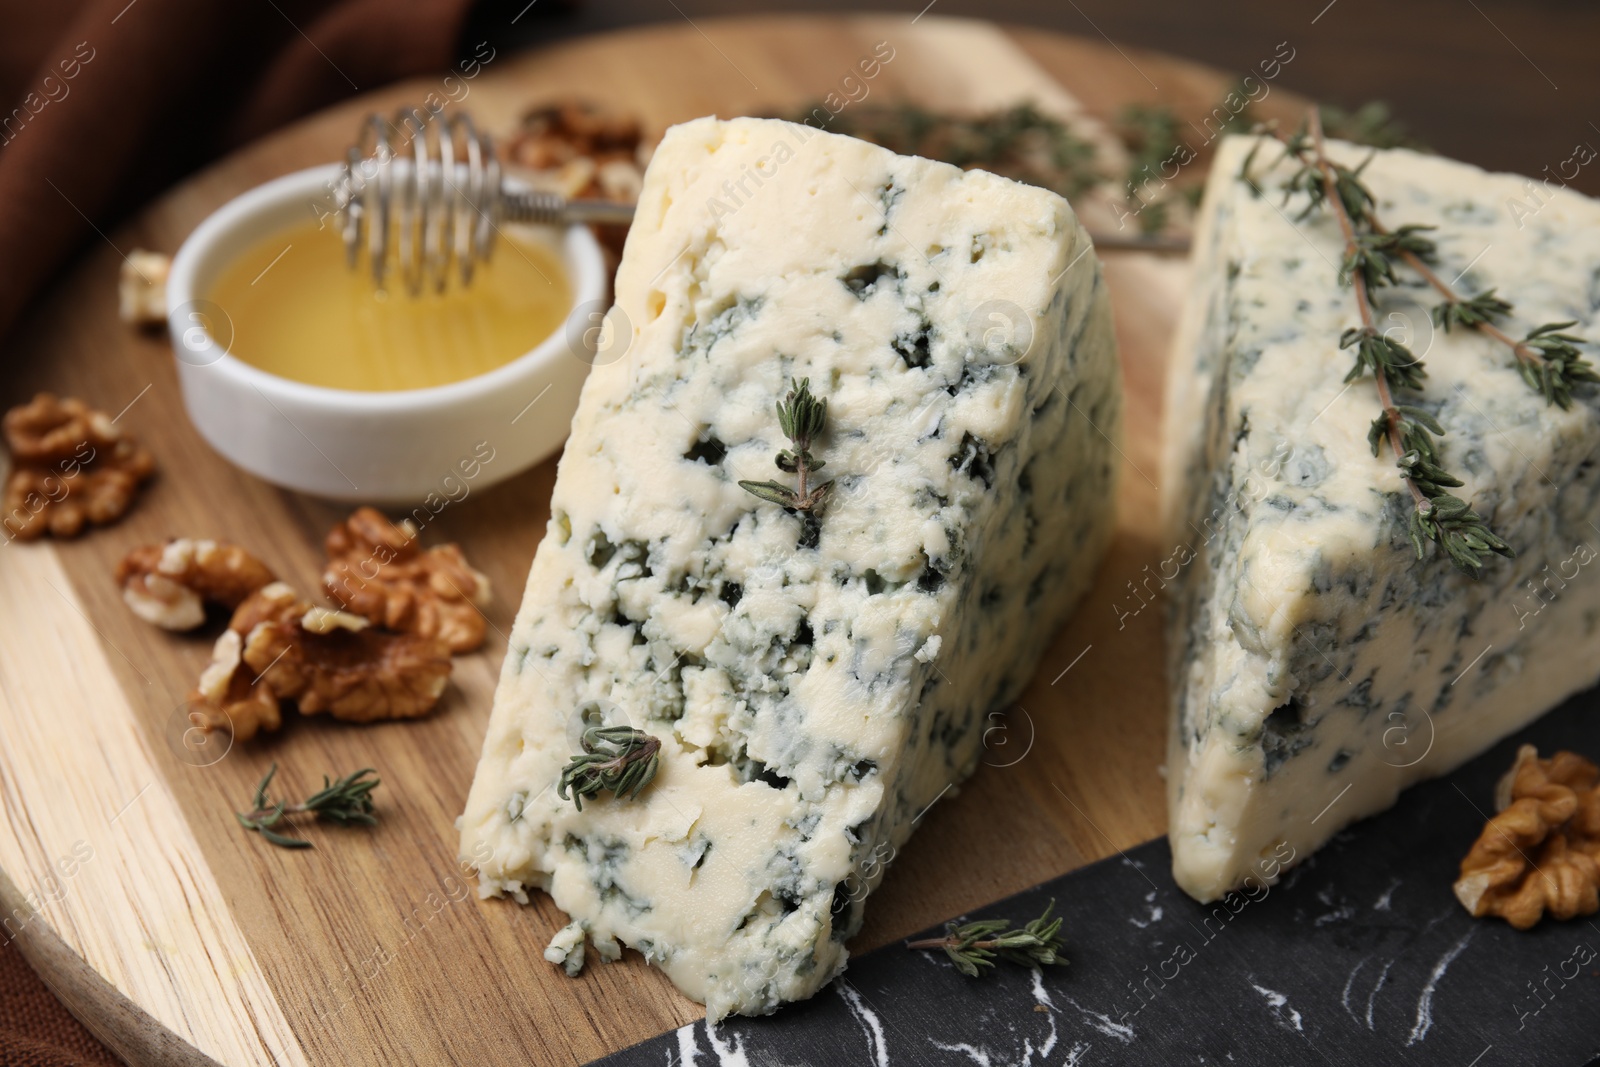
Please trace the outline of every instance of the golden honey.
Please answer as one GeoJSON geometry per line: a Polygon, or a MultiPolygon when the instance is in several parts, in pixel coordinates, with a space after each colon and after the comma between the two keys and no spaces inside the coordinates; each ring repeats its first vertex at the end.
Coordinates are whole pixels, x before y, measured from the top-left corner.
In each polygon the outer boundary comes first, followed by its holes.
{"type": "Polygon", "coordinates": [[[272,235],[233,260],[207,295],[231,321],[230,354],[264,371],[311,385],[359,391],[393,391],[437,386],[483,374],[526,353],[559,328],[571,307],[572,287],[554,247],[509,228],[498,237],[492,261],[479,265],[469,287],[454,279],[443,294],[430,290],[413,297],[391,272],[388,291],[377,291],[366,268],[348,269],[343,246],[336,232],[312,223],[272,235]]]}

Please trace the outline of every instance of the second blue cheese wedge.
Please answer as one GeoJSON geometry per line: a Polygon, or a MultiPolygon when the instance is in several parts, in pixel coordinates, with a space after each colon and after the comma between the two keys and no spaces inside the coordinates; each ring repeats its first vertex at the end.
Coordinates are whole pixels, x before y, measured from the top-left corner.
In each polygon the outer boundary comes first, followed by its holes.
{"type": "Polygon", "coordinates": [[[764,1012],[813,993],[842,970],[866,897],[922,812],[977,767],[985,713],[1004,706],[1025,686],[1046,643],[1088,586],[1110,537],[1121,395],[1109,310],[1096,258],[1066,201],[1049,192],[775,120],[700,120],[669,129],[647,172],[600,358],[585,386],[510,646],[462,826],[462,859],[477,866],[485,896],[545,890],[573,920],[547,955],[571,968],[585,935],[604,959],[631,945],[716,1017],[764,1012]],[[630,726],[660,741],[659,772],[636,798],[561,799],[557,781],[588,725],[630,726]],[[834,485],[821,513],[812,518],[751,495],[739,480],[795,482],[773,459],[789,446],[774,408],[798,377],[827,402],[826,431],[811,447],[834,485]]]}
{"type": "MultiPolygon", "coordinates": [[[[1169,382],[1165,474],[1170,540],[1160,574],[1171,585],[1169,647],[1174,706],[1168,769],[1174,874],[1185,891],[1208,901],[1253,880],[1269,882],[1351,822],[1389,807],[1406,785],[1450,770],[1600,677],[1600,408],[1593,386],[1579,386],[1570,411],[1551,405],[1521,379],[1509,349],[1470,329],[1435,330],[1428,314],[1439,298],[1413,275],[1379,292],[1378,326],[1426,362],[1422,404],[1447,431],[1440,441],[1443,464],[1467,483],[1457,490],[1515,550],[1517,559],[1489,556],[1480,581],[1463,574],[1432,543],[1419,563],[1406,531],[1410,502],[1388,447],[1374,458],[1366,434],[1380,407],[1371,374],[1347,384],[1353,353],[1339,350],[1341,332],[1359,323],[1352,291],[1338,279],[1343,250],[1336,221],[1323,211],[1298,220],[1303,194],[1285,200],[1282,187],[1295,167],[1270,140],[1260,148],[1251,173],[1260,195],[1238,176],[1253,139],[1227,140],[1217,155],[1197,234],[1194,287],[1173,353],[1169,382]]],[[[1517,308],[1505,327],[1518,337],[1542,323],[1577,320],[1571,332],[1595,337],[1600,326],[1600,204],[1575,194],[1435,157],[1398,150],[1377,152],[1361,173],[1387,226],[1434,225],[1441,277],[1469,295],[1494,288],[1517,308]]],[[[1371,151],[1332,142],[1332,158],[1355,168],[1371,151]]]]}

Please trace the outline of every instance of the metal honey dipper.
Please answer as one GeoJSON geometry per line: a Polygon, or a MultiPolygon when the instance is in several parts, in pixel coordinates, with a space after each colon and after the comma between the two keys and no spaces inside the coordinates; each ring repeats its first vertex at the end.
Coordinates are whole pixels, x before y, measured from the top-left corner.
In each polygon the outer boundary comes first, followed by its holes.
{"type": "Polygon", "coordinates": [[[478,131],[468,114],[459,111],[446,118],[423,108],[399,108],[391,121],[374,112],[366,117],[333,185],[335,216],[352,271],[365,248],[375,286],[382,289],[393,258],[408,292],[415,297],[427,287],[441,293],[448,287],[453,265],[463,287],[470,287],[476,265],[489,262],[502,222],[560,225],[575,223],[628,224],[634,216],[633,204],[601,200],[568,200],[556,193],[538,190],[503,171],[491,137],[478,131]]]}

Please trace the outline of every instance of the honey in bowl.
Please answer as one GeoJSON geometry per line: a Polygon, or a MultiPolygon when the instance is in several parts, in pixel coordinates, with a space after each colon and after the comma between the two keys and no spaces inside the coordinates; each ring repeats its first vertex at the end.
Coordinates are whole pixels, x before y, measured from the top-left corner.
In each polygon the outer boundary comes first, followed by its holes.
{"type": "Polygon", "coordinates": [[[492,261],[478,265],[469,287],[454,276],[442,295],[430,287],[413,297],[392,271],[387,291],[378,291],[365,264],[350,270],[338,234],[313,222],[274,234],[245,251],[223,271],[208,296],[232,319],[232,356],[269,373],[312,385],[357,391],[393,391],[432,387],[478,376],[525,354],[561,327],[573,301],[571,285],[555,248],[510,226],[497,236],[492,261]]]}

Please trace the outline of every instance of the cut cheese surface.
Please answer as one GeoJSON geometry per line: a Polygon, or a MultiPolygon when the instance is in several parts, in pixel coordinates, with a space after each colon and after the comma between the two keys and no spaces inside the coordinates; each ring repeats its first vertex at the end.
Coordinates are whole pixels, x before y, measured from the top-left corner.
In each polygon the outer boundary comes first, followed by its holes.
{"type": "MultiPolygon", "coordinates": [[[[1446,772],[1600,677],[1600,405],[1593,387],[1579,386],[1571,411],[1549,405],[1521,380],[1509,349],[1474,331],[1433,329],[1428,311],[1440,298],[1413,276],[1378,292],[1379,325],[1424,360],[1428,376],[1420,402],[1443,423],[1442,463],[1467,484],[1457,490],[1518,553],[1514,560],[1491,556],[1478,582],[1459,572],[1433,545],[1418,563],[1405,531],[1409,500],[1388,447],[1375,459],[1365,436],[1380,409],[1371,375],[1346,385],[1353,354],[1338,348],[1341,331],[1360,324],[1352,291],[1337,280],[1343,248],[1336,221],[1324,211],[1298,221],[1303,195],[1285,205],[1281,187],[1294,168],[1269,141],[1251,168],[1260,196],[1237,176],[1254,139],[1233,138],[1218,153],[1202,209],[1192,284],[1169,371],[1164,471],[1172,724],[1168,767],[1171,841],[1177,882],[1197,899],[1210,900],[1303,858],[1350,822],[1387,808],[1406,785],[1446,772]]],[[[1519,337],[1541,323],[1576,320],[1575,334],[1600,335],[1600,204],[1567,191],[1406,150],[1378,151],[1332,142],[1329,154],[1352,167],[1373,156],[1363,173],[1385,225],[1436,225],[1440,276],[1470,295],[1494,288],[1517,308],[1506,330],[1519,337]]]]}
{"type": "Polygon", "coordinates": [[[700,120],[669,129],[650,165],[620,271],[607,346],[587,381],[556,480],[550,524],[533,562],[461,829],[463,859],[477,867],[485,896],[546,890],[575,923],[556,938],[548,957],[574,969],[585,933],[603,959],[634,947],[716,1017],[763,1012],[813,993],[842,969],[867,895],[925,807],[977,767],[983,716],[1020,692],[1052,634],[1087,587],[1110,538],[1120,387],[1108,305],[1097,261],[1067,202],[1048,192],[775,120],[700,120]],[[826,433],[813,447],[834,489],[815,520],[756,498],[737,481],[794,480],[773,465],[784,439],[773,407],[797,376],[828,402],[826,433]],[[630,725],[661,740],[660,772],[636,799],[561,800],[556,785],[585,725],[630,725]]]}

